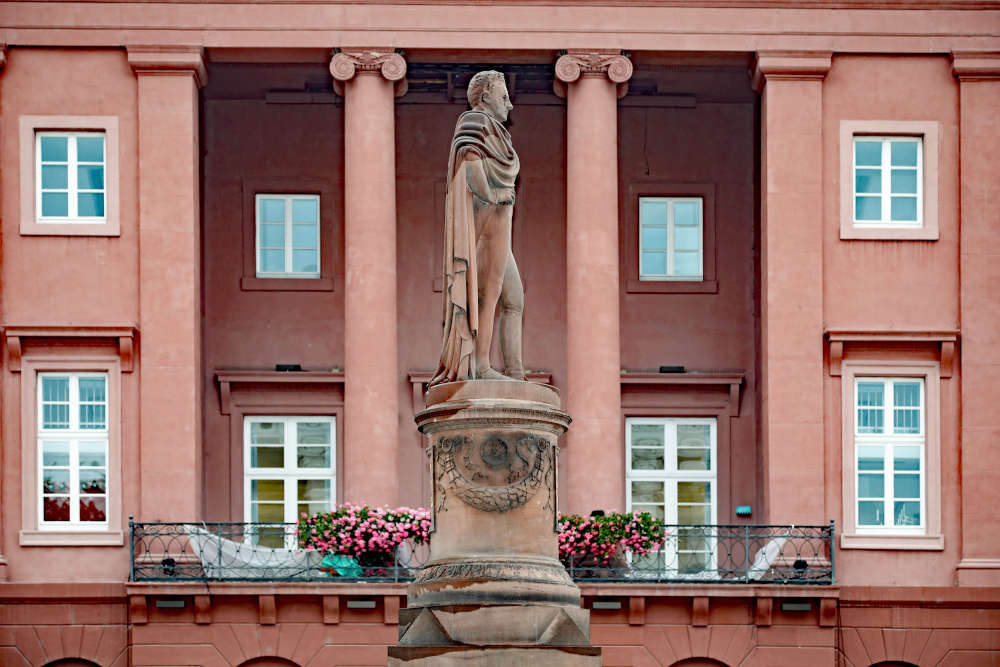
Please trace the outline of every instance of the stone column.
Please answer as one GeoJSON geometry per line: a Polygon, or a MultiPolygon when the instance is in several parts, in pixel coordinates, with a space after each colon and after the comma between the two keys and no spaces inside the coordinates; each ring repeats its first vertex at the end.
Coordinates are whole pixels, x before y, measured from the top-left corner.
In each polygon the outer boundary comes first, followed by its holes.
{"type": "Polygon", "coordinates": [[[345,49],[333,56],[330,65],[336,91],[345,97],[345,399],[342,501],[398,505],[398,408],[401,377],[397,365],[395,137],[394,128],[394,97],[406,93],[406,62],[391,49],[345,49]]]}
{"type": "Polygon", "coordinates": [[[201,48],[139,48],[128,49],[128,62],[138,77],[139,244],[139,319],[140,443],[141,469],[139,520],[192,521],[202,517],[202,426],[200,192],[199,163],[199,88],[206,83],[206,69],[201,48]]]}
{"type": "Polygon", "coordinates": [[[1000,390],[996,379],[1000,369],[1000,313],[996,305],[1000,283],[1000,183],[997,179],[995,157],[1000,150],[1000,137],[996,117],[1000,104],[1000,52],[985,53],[953,53],[953,70],[959,81],[961,204],[960,237],[961,397],[961,476],[962,558],[958,565],[959,585],[1000,586],[1000,551],[996,537],[1000,530],[1000,515],[996,509],[1000,501],[996,475],[1000,469],[1000,428],[996,419],[1000,390]]]}
{"type": "Polygon", "coordinates": [[[573,419],[566,446],[568,473],[568,511],[585,514],[594,509],[621,510],[624,504],[624,463],[620,387],[620,315],[617,99],[625,94],[633,69],[630,60],[616,51],[570,51],[559,58],[555,66],[556,92],[567,97],[567,350],[566,407],[573,419]]]}
{"type": "Polygon", "coordinates": [[[823,80],[831,64],[831,54],[812,52],[759,52],[753,83],[761,95],[761,310],[763,493],[767,523],[824,524],[828,514],[824,505],[823,246],[823,189],[822,94],[823,80]]]}
{"type": "MultiPolygon", "coordinates": [[[[8,563],[6,558],[3,554],[4,538],[3,540],[4,528],[2,521],[0,521],[0,581],[6,581],[8,578],[8,563]]],[[[6,62],[6,45],[0,42],[0,75],[2,75],[3,69],[6,62]]],[[[9,451],[9,445],[5,447],[0,443],[0,462],[2,462],[5,453],[4,449],[9,451]]],[[[0,405],[3,405],[3,382],[0,382],[0,405]]],[[[2,479],[0,479],[0,498],[4,497],[2,494],[3,488],[2,479]]],[[[0,175],[0,184],[2,184],[2,175],[0,175]]],[[[0,254],[0,261],[2,261],[2,254],[0,254]]],[[[0,193],[2,193],[2,187],[0,187],[0,193]]],[[[1,204],[3,199],[0,199],[1,204]]]]}

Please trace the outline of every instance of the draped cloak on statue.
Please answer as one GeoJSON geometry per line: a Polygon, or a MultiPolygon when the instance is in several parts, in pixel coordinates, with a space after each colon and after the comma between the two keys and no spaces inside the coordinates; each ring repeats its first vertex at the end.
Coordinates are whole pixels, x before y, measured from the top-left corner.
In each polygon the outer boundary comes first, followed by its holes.
{"type": "MultiPolygon", "coordinates": [[[[480,160],[492,193],[505,188],[513,189],[519,169],[519,160],[514,150],[509,132],[501,123],[485,112],[471,110],[463,113],[458,120],[451,148],[448,167],[448,186],[445,210],[444,277],[444,336],[439,366],[430,385],[459,380],[476,379],[475,337],[479,328],[478,316],[477,239],[474,211],[474,196],[467,183],[465,164],[467,153],[472,153],[480,160]]],[[[486,207],[495,207],[501,204],[487,203],[486,207]]]]}

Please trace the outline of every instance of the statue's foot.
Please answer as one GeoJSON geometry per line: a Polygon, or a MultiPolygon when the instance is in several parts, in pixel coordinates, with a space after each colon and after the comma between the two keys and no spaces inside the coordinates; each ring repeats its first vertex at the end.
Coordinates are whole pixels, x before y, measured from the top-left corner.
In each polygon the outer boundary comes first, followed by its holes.
{"type": "Polygon", "coordinates": [[[509,377],[497,371],[491,367],[487,367],[484,369],[477,371],[477,375],[478,379],[495,380],[513,380],[514,378],[509,377]]]}
{"type": "Polygon", "coordinates": [[[523,368],[519,369],[513,369],[505,368],[506,376],[513,380],[522,381],[526,380],[525,374],[523,368]]]}

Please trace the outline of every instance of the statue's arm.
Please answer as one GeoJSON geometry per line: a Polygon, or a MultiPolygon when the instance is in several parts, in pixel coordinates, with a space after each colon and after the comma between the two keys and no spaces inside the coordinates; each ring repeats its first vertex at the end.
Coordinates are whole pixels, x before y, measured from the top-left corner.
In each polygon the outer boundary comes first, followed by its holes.
{"type": "Polygon", "coordinates": [[[515,195],[513,188],[493,188],[490,184],[481,157],[472,151],[466,151],[464,166],[466,170],[466,178],[468,187],[472,194],[481,202],[487,204],[513,204],[515,195]]]}

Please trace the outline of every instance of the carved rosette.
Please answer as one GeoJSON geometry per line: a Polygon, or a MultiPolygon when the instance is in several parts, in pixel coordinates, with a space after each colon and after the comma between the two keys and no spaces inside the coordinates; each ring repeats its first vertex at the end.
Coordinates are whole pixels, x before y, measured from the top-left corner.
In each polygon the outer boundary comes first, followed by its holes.
{"type": "Polygon", "coordinates": [[[334,79],[333,83],[335,92],[340,95],[344,96],[344,83],[357,76],[380,76],[393,83],[395,97],[400,97],[406,93],[408,86],[406,77],[407,65],[402,55],[389,48],[366,48],[362,49],[345,49],[335,52],[332,57],[329,68],[334,79]]]}
{"type": "Polygon", "coordinates": [[[634,71],[633,65],[628,57],[619,51],[611,50],[597,50],[585,51],[571,50],[559,57],[555,65],[554,91],[557,96],[565,98],[567,85],[577,81],[582,77],[606,77],[613,83],[617,84],[617,93],[620,100],[628,92],[628,82],[634,71]]]}

